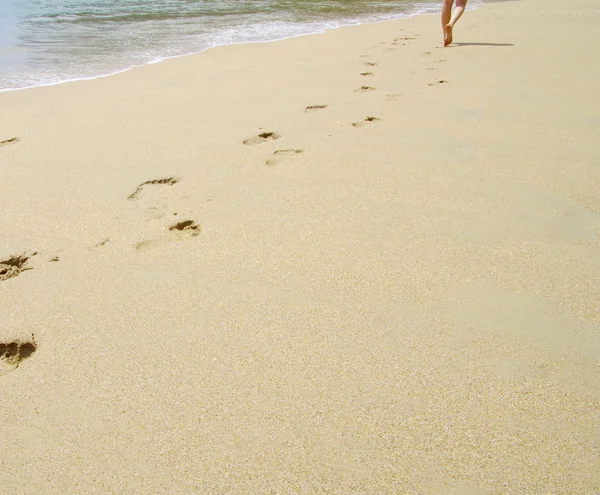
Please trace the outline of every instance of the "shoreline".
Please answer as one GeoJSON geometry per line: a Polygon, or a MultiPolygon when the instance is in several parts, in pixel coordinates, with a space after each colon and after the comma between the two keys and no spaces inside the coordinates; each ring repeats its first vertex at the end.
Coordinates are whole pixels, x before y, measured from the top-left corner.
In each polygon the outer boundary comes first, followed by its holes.
{"type": "MultiPolygon", "coordinates": [[[[400,15],[375,21],[370,20],[348,24],[341,24],[334,27],[328,27],[322,30],[303,34],[286,36],[272,40],[239,42],[212,45],[201,50],[177,55],[163,57],[159,57],[155,60],[125,68],[104,74],[86,77],[76,78],[53,82],[15,88],[8,88],[0,89],[0,93],[26,90],[44,87],[48,87],[82,81],[88,81],[118,75],[136,69],[143,67],[157,64],[169,60],[196,55],[215,48],[257,43],[256,44],[277,42],[300,37],[322,34],[337,29],[373,24],[378,24],[412,18],[412,17],[426,15],[436,15],[428,12],[417,11],[413,13],[400,15]]],[[[469,10],[474,10],[482,5],[486,2],[482,0],[482,2],[474,7],[470,7],[469,10]]],[[[498,1],[508,1],[506,0],[495,0],[498,1]]]]}
{"type": "Polygon", "coordinates": [[[2,384],[0,482],[8,493],[163,493],[178,494],[319,493],[346,494],[413,493],[594,493],[600,491],[600,285],[600,171],[597,166],[600,125],[597,52],[599,10],[594,0],[525,0],[487,4],[465,14],[455,29],[455,45],[441,49],[439,19],[426,16],[356,26],[270,43],[229,45],[94,80],[0,93],[0,378],[2,384]]]}

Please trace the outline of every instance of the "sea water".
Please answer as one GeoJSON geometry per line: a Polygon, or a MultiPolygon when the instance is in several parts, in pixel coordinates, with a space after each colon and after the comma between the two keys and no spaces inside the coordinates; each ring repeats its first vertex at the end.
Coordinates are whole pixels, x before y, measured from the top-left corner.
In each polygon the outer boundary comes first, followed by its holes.
{"type": "Polygon", "coordinates": [[[169,58],[202,51],[213,46],[236,43],[267,41],[319,32],[344,25],[372,22],[439,10],[439,1],[389,0],[368,1],[364,0],[63,0],[0,0],[0,91],[10,90],[103,76],[169,58]]]}

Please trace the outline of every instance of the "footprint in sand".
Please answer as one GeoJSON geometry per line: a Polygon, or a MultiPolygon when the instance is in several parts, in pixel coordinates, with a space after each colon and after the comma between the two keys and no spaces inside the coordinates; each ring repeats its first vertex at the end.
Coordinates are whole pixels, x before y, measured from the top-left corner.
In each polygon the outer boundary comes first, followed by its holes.
{"type": "Polygon", "coordinates": [[[367,92],[376,90],[376,88],[374,87],[366,86],[362,86],[353,91],[356,92],[367,92]]]}
{"type": "Polygon", "coordinates": [[[362,76],[367,77],[373,77],[374,75],[374,73],[372,72],[364,72],[359,74],[362,76]]]}
{"type": "Polygon", "coordinates": [[[263,143],[268,141],[272,141],[280,138],[282,136],[276,132],[264,132],[254,137],[244,140],[242,144],[249,145],[255,145],[263,143]]]}
{"type": "Polygon", "coordinates": [[[443,79],[439,79],[430,83],[428,83],[428,86],[434,86],[442,84],[446,84],[450,82],[448,81],[443,79]]]}
{"type": "Polygon", "coordinates": [[[319,110],[328,108],[328,105],[326,104],[321,104],[319,105],[315,105],[307,106],[304,111],[307,113],[309,113],[314,112],[319,110]]]}
{"type": "Polygon", "coordinates": [[[201,229],[199,225],[192,220],[185,220],[177,223],[169,227],[169,231],[176,232],[180,232],[186,235],[193,237],[199,235],[201,229]]]}
{"type": "Polygon", "coordinates": [[[365,62],[362,64],[369,67],[373,67],[378,65],[378,62],[367,62],[369,61],[365,62]]]}
{"type": "Polygon", "coordinates": [[[141,183],[133,193],[128,196],[127,200],[133,200],[137,199],[137,197],[141,192],[145,186],[152,185],[166,185],[170,186],[175,184],[179,182],[181,178],[171,177],[166,178],[158,179],[148,181],[141,183]]]}
{"type": "Polygon", "coordinates": [[[168,227],[169,232],[172,232],[168,236],[164,236],[139,242],[134,246],[137,251],[141,251],[153,248],[163,244],[171,242],[173,239],[172,235],[176,235],[176,239],[183,240],[187,238],[199,236],[202,228],[194,221],[189,219],[187,220],[181,221],[168,227]]]}
{"type": "Polygon", "coordinates": [[[17,143],[19,140],[19,138],[18,137],[14,137],[9,139],[0,141],[0,147],[4,146],[8,146],[8,145],[17,143]]]}
{"type": "Polygon", "coordinates": [[[357,127],[362,127],[370,123],[380,121],[381,119],[377,117],[371,116],[367,116],[363,121],[357,122],[352,123],[352,126],[357,127]]]}
{"type": "Polygon", "coordinates": [[[96,248],[105,246],[109,241],[110,243],[110,238],[106,238],[101,241],[95,244],[92,248],[96,248]]]}
{"type": "Polygon", "coordinates": [[[24,253],[20,255],[11,257],[7,259],[0,261],[0,281],[4,281],[17,276],[27,270],[31,270],[32,268],[27,266],[29,259],[37,254],[35,251],[34,253],[28,254],[24,253]]]}
{"type": "Polygon", "coordinates": [[[300,149],[284,149],[280,150],[276,150],[273,154],[273,157],[270,158],[264,163],[268,166],[273,166],[278,165],[281,161],[287,157],[293,156],[299,154],[304,153],[304,150],[300,149]]]}
{"type": "Polygon", "coordinates": [[[0,364],[2,365],[0,368],[0,375],[4,374],[17,368],[22,361],[28,358],[36,352],[37,346],[33,333],[30,338],[23,340],[19,339],[11,340],[13,339],[2,340],[0,337],[0,364]]]}

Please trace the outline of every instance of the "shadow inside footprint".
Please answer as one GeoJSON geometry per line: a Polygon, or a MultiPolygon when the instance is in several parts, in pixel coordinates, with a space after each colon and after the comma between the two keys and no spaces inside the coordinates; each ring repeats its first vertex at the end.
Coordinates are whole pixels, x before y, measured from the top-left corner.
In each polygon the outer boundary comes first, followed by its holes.
{"type": "Polygon", "coordinates": [[[372,122],[380,121],[381,119],[377,117],[371,116],[367,116],[363,121],[357,122],[352,123],[352,126],[357,127],[362,127],[372,122]]]}
{"type": "Polygon", "coordinates": [[[169,177],[165,178],[147,181],[139,185],[133,193],[128,196],[127,200],[132,200],[136,199],[138,195],[146,185],[173,185],[179,182],[181,179],[174,177],[169,177]]]}
{"type": "Polygon", "coordinates": [[[438,79],[440,80],[437,80],[428,84],[428,86],[433,86],[442,84],[446,84],[450,82],[449,81],[442,79],[438,79]]]}
{"type": "Polygon", "coordinates": [[[280,149],[282,150],[277,150],[273,153],[273,157],[268,159],[265,163],[268,166],[273,166],[279,164],[282,158],[288,156],[304,153],[304,150],[300,149],[280,149]]]}
{"type": "Polygon", "coordinates": [[[27,267],[27,263],[31,256],[35,255],[37,253],[34,253],[30,255],[22,254],[17,256],[13,256],[5,260],[0,261],[0,281],[4,281],[17,276],[24,271],[32,269],[33,268],[27,267]]]}
{"type": "Polygon", "coordinates": [[[10,365],[14,366],[15,368],[25,359],[29,358],[37,349],[37,344],[33,335],[32,334],[31,338],[25,341],[17,340],[6,342],[0,341],[0,360],[3,360],[10,365]]]}
{"type": "Polygon", "coordinates": [[[308,106],[305,108],[305,112],[312,112],[323,109],[327,108],[328,106],[327,104],[324,104],[320,105],[316,105],[308,106]]]}
{"type": "Polygon", "coordinates": [[[0,142],[0,146],[6,146],[12,144],[13,144],[19,141],[19,139],[18,137],[14,137],[9,139],[1,141],[0,142]]]}
{"type": "Polygon", "coordinates": [[[192,236],[195,236],[199,234],[201,229],[199,225],[192,220],[184,220],[186,221],[181,221],[169,227],[169,231],[178,231],[187,233],[192,236]]]}
{"type": "Polygon", "coordinates": [[[267,141],[272,141],[280,138],[282,136],[276,132],[264,132],[252,138],[249,138],[243,141],[243,144],[248,145],[253,145],[260,144],[267,141]]]}
{"type": "Polygon", "coordinates": [[[365,92],[374,91],[376,88],[368,86],[361,86],[361,87],[353,91],[356,92],[365,92]]]}

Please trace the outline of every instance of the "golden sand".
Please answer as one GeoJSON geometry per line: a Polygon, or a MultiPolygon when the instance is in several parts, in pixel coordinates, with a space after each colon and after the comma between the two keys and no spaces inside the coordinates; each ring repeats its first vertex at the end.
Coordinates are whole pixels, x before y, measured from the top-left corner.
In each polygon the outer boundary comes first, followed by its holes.
{"type": "Polygon", "coordinates": [[[101,79],[0,94],[0,352],[0,491],[12,494],[229,494],[600,493],[600,63],[600,11],[595,0],[526,0],[491,4],[466,13],[454,30],[455,46],[440,48],[439,17],[429,16],[355,27],[272,43],[227,46],[101,79]]]}

